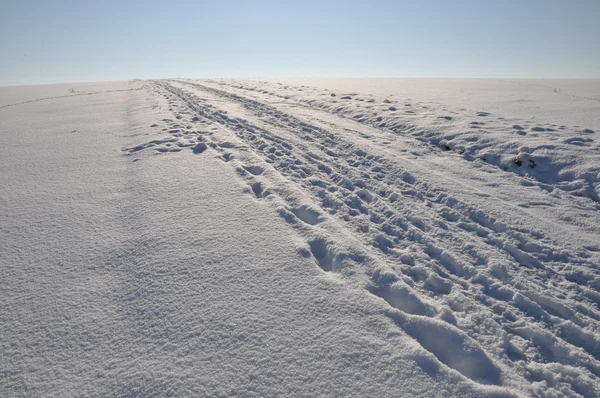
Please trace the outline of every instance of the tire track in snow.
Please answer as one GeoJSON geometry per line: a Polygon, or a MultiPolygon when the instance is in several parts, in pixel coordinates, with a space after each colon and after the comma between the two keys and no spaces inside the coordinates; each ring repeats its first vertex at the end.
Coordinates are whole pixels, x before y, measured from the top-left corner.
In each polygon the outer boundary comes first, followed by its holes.
{"type": "MultiPolygon", "coordinates": [[[[505,250],[516,260],[526,266],[535,267],[541,267],[541,262],[548,261],[557,261],[565,263],[581,262],[586,267],[597,270],[598,266],[593,262],[582,260],[576,255],[565,255],[565,253],[560,253],[552,258],[548,258],[548,256],[532,259],[530,253],[534,255],[540,255],[544,249],[552,249],[547,247],[532,244],[523,236],[524,232],[509,228],[506,226],[496,222],[494,219],[483,214],[477,209],[471,209],[471,217],[474,222],[485,228],[491,225],[493,230],[503,229],[514,236],[514,241],[510,244],[506,246],[505,250]]],[[[467,230],[477,229],[477,226],[461,223],[460,226],[467,230]]],[[[533,231],[528,234],[535,239],[544,235],[539,232],[533,231]]],[[[503,203],[505,205],[518,210],[513,204],[503,203]]],[[[496,244],[503,246],[502,241],[496,241],[496,244]]],[[[412,167],[422,167],[422,165],[417,165],[413,164],[412,167]]],[[[526,216],[533,217],[532,214],[527,213],[526,216]]],[[[572,278],[574,282],[578,282],[576,278],[572,278]]],[[[586,285],[587,281],[582,284],[586,285]]],[[[461,184],[457,180],[456,183],[461,184]]],[[[449,198],[454,201],[454,198],[449,198]]]]}
{"type": "MultiPolygon", "coordinates": [[[[444,326],[434,320],[425,320],[417,321],[412,319],[412,315],[396,312],[395,322],[402,318],[416,329],[419,325],[427,324],[431,334],[437,331],[448,336],[454,336],[456,340],[464,343],[462,347],[457,347],[456,353],[461,352],[461,361],[447,358],[441,350],[441,346],[424,344],[432,353],[446,363],[468,377],[485,384],[498,384],[500,379],[500,370],[487,358],[487,362],[490,367],[482,370],[481,366],[467,366],[472,354],[475,361],[476,355],[471,352],[478,345],[466,335],[455,328],[444,326]]],[[[300,254],[313,256],[320,267],[327,272],[335,271],[343,273],[348,267],[350,262],[361,263],[366,261],[364,254],[339,247],[337,242],[322,231],[312,231],[307,239],[308,247],[300,249],[300,254]]],[[[248,182],[257,198],[271,200],[276,196],[288,203],[298,198],[294,198],[295,193],[276,187],[269,187],[262,181],[256,181],[256,175],[261,176],[263,172],[250,173],[252,178],[240,171],[252,168],[243,166],[235,168],[248,182]],[[275,195],[278,191],[282,195],[275,195]]],[[[212,141],[207,145],[219,152],[232,153],[228,150],[238,150],[237,156],[232,155],[222,157],[230,163],[235,163],[237,157],[252,162],[245,150],[243,143],[237,141],[232,137],[231,141],[221,142],[212,141]]],[[[299,229],[305,231],[319,219],[319,215],[312,209],[306,207],[298,206],[291,212],[304,222],[295,225],[299,229]]],[[[214,117],[219,120],[231,119],[217,112],[213,112],[220,115],[214,117]]],[[[282,217],[287,218],[285,210],[280,207],[282,217]]],[[[485,356],[485,350],[479,349],[476,351],[485,356]]],[[[199,112],[206,114],[207,108],[199,112]]],[[[221,125],[218,129],[224,129],[221,125]]],[[[207,139],[203,135],[202,140],[207,139]]],[[[228,133],[234,134],[233,130],[228,133]]]]}
{"type": "Polygon", "coordinates": [[[9,104],[7,104],[0,106],[0,109],[32,103],[42,101],[66,98],[71,97],[85,96],[108,93],[119,92],[136,91],[144,89],[146,87],[138,87],[140,88],[124,89],[109,90],[97,92],[74,93],[68,95],[54,96],[46,97],[9,104]]]}
{"type": "MultiPolygon", "coordinates": [[[[523,148],[524,152],[513,145],[514,158],[508,163],[502,160],[494,153],[487,154],[487,144],[477,144],[478,140],[473,137],[453,142],[464,133],[441,134],[419,128],[411,121],[411,117],[420,116],[434,117],[448,121],[454,120],[452,116],[438,116],[447,110],[438,104],[432,108],[421,104],[418,111],[411,110],[415,104],[405,103],[409,107],[403,119],[395,112],[399,110],[393,106],[371,115],[374,99],[366,101],[368,105],[360,105],[358,110],[350,100],[358,99],[366,102],[355,93],[341,97],[342,103],[336,97],[320,101],[314,98],[307,100],[298,99],[290,100],[290,95],[282,95],[275,92],[239,84],[228,85],[224,82],[218,82],[220,86],[268,95],[315,110],[323,110],[344,118],[353,120],[363,125],[391,132],[395,135],[412,138],[431,147],[458,153],[466,161],[471,162],[480,160],[500,170],[511,172],[524,177],[522,185],[539,187],[552,192],[555,188],[579,196],[587,197],[597,203],[600,199],[593,184],[597,171],[591,170],[581,177],[577,182],[563,181],[560,170],[553,170],[551,180],[533,170],[537,164],[532,153],[539,149],[555,150],[555,145],[541,145],[523,148]],[[530,169],[521,167],[524,162],[530,169]]],[[[526,128],[530,128],[533,135],[546,135],[558,130],[564,131],[568,127],[546,124],[542,127],[532,121],[511,119],[513,123],[508,130],[521,135],[527,135],[526,128]]],[[[594,139],[581,140],[580,134],[595,134],[593,130],[573,126],[572,129],[579,129],[571,139],[567,139],[563,143],[591,147],[594,139]]],[[[489,112],[476,112],[478,120],[470,122],[469,127],[473,129],[480,129],[488,125],[487,118],[491,116],[489,112]]],[[[383,103],[385,107],[396,102],[385,99],[383,103]]],[[[543,155],[538,161],[546,162],[543,155]]],[[[509,123],[500,117],[502,123],[509,123]]]]}
{"type": "Polygon", "coordinates": [[[515,251],[514,248],[512,249],[514,254],[515,251]]]}
{"type": "MultiPolygon", "coordinates": [[[[546,279],[562,277],[550,268],[538,286],[533,286],[530,292],[515,290],[511,291],[505,288],[503,294],[496,294],[499,289],[498,282],[489,281],[491,278],[477,274],[474,282],[483,285],[484,292],[496,293],[495,298],[510,302],[518,309],[528,315],[532,314],[539,320],[543,322],[545,327],[555,327],[564,320],[579,325],[586,324],[571,311],[560,310],[566,307],[558,301],[540,296],[534,293],[538,288],[547,288],[546,279]],[[525,294],[524,298],[521,293],[525,294]]],[[[544,263],[505,239],[494,238],[486,243],[498,246],[516,260],[522,266],[532,268],[536,276],[540,275],[540,269],[546,270],[544,263]]],[[[203,86],[203,89],[244,103],[251,108],[259,108],[262,115],[275,114],[278,121],[290,119],[291,123],[284,127],[290,131],[297,126],[302,126],[306,129],[305,123],[259,102],[203,86]]],[[[434,244],[428,243],[425,252],[433,259],[437,259],[452,274],[462,276],[468,272],[457,260],[434,244]]],[[[574,325],[569,325],[575,330],[574,334],[583,336],[575,339],[570,333],[558,333],[566,342],[582,348],[598,359],[598,340],[574,325]]],[[[479,212],[478,216],[486,221],[481,225],[490,228],[496,232],[509,232],[518,239],[522,239],[520,234],[512,232],[508,227],[486,219],[486,215],[479,212]]],[[[375,237],[380,249],[386,253],[393,244],[387,238],[380,235],[375,237]]],[[[372,200],[372,194],[364,190],[360,190],[356,194],[362,199],[372,200]]],[[[451,245],[456,236],[460,235],[459,231],[452,231],[447,245],[451,245]]],[[[371,221],[379,216],[370,207],[371,221]]],[[[368,155],[363,150],[358,149],[354,152],[361,156],[368,155]]],[[[330,133],[321,131],[323,137],[331,137],[330,133]]],[[[417,227],[424,229],[420,224],[422,220],[416,219],[417,227]]],[[[443,215],[447,220],[452,221],[453,216],[443,215]]],[[[504,328],[511,333],[513,329],[509,326],[504,328]]],[[[594,269],[593,262],[585,265],[594,269]]],[[[597,375],[596,366],[590,368],[597,375]]],[[[540,253],[545,246],[538,245],[540,253]]],[[[589,315],[589,311],[583,310],[584,315],[589,315]]],[[[567,257],[563,262],[574,260],[567,257]]],[[[318,129],[314,126],[311,126],[313,132],[318,129]]],[[[395,232],[392,236],[398,237],[395,232]]],[[[470,277],[476,272],[472,271],[470,277]]]]}
{"type": "MultiPolygon", "coordinates": [[[[385,270],[367,270],[369,291],[390,303],[389,317],[448,366],[481,383],[501,384],[500,372],[494,363],[483,365],[490,354],[502,362],[515,359],[534,362],[506,336],[531,336],[515,325],[507,315],[497,316],[498,308],[508,303],[518,310],[532,313],[533,322],[543,328],[558,318],[585,323],[568,307],[544,296],[536,298],[543,306],[522,295],[524,289],[517,282],[524,274],[519,266],[507,268],[505,258],[486,275],[468,263],[476,264],[494,254],[515,257],[530,267],[528,277],[545,269],[543,262],[530,254],[528,258],[519,248],[486,242],[484,238],[501,236],[500,242],[510,241],[510,227],[499,225],[443,192],[417,180],[405,170],[396,170],[381,156],[372,155],[337,135],[256,101],[203,86],[193,85],[208,97],[215,96],[241,105],[250,112],[242,118],[230,116],[212,105],[212,98],[201,98],[174,85],[160,83],[170,94],[180,120],[199,117],[231,137],[231,141],[213,140],[214,132],[206,131],[199,135],[203,144],[222,153],[222,160],[236,164],[238,157],[244,161],[237,165],[238,174],[249,183],[249,192],[260,199],[277,197],[285,203],[277,208],[283,218],[308,236],[308,247],[299,250],[302,255],[311,255],[325,272],[335,271],[345,277],[347,263],[352,262],[367,267],[366,255],[343,250],[329,235],[321,236],[311,228],[328,220],[327,212],[336,219],[357,239],[367,244],[366,254],[392,265],[385,270]],[[477,321],[469,325],[466,317],[457,321],[456,316],[482,304],[489,308],[487,315],[496,321],[494,336],[505,340],[500,349],[489,342],[489,336],[476,333],[477,321]],[[290,181],[310,198],[321,202],[320,210],[310,200],[302,204],[287,187],[281,188],[272,183],[274,173],[264,172],[268,169],[278,172],[280,181],[290,181]],[[460,343],[458,363],[433,341],[446,338],[460,343]],[[458,241],[460,247],[473,251],[468,260],[443,250],[458,241]],[[411,208],[427,210],[425,219],[411,208]],[[423,330],[434,330],[428,338],[423,330]],[[481,352],[472,347],[486,347],[481,352]]],[[[560,363],[586,367],[589,357],[573,355],[570,343],[557,339],[550,347],[565,347],[560,363]]],[[[541,353],[550,349],[546,339],[530,338],[529,351],[536,345],[541,353]]],[[[595,354],[585,337],[578,344],[595,354]]],[[[174,133],[178,139],[191,134],[179,131],[174,133]]],[[[557,273],[549,272],[544,278],[556,277],[557,273]]],[[[596,366],[590,369],[597,377],[596,366]]],[[[193,146],[188,138],[184,145],[193,146]]]]}
{"type": "MultiPolygon", "coordinates": [[[[508,245],[506,248],[507,253],[526,266],[533,267],[543,267],[540,261],[547,261],[547,258],[532,259],[526,252],[531,252],[538,255],[545,246],[538,247],[537,250],[532,249],[530,244],[528,249],[523,249],[527,244],[526,238],[520,237],[519,232],[521,235],[527,232],[512,230],[508,226],[503,225],[492,218],[487,216],[478,209],[468,209],[472,212],[469,216],[473,222],[480,224],[481,227],[503,232],[512,233],[515,238],[516,247],[508,245]]],[[[564,262],[573,262],[574,258],[562,253],[557,256],[556,260],[564,262]]],[[[446,213],[443,216],[449,221],[453,221],[453,215],[446,213]]],[[[543,235],[538,232],[534,231],[529,234],[534,238],[543,235]]],[[[585,265],[592,268],[598,268],[594,263],[586,263],[585,265]]],[[[472,226],[461,224],[462,227],[467,230],[473,228],[472,226]]],[[[265,106],[255,101],[254,101],[253,106],[265,106]]],[[[456,202],[456,198],[449,198],[448,202],[456,202]]],[[[412,176],[408,175],[405,178],[414,179],[412,176]]],[[[422,167],[422,165],[411,165],[414,167],[422,167]]],[[[295,121],[299,124],[305,123],[301,121],[295,121]]],[[[311,125],[312,130],[317,128],[311,125]]],[[[464,203],[460,203],[459,206],[464,206],[464,203]]],[[[357,149],[359,153],[364,151],[357,149]]],[[[431,189],[425,186],[425,190],[431,189]]],[[[449,204],[450,208],[455,204],[449,204]]],[[[380,179],[381,176],[374,176],[380,179]]],[[[279,119],[283,116],[278,115],[279,119]]],[[[234,97],[241,98],[239,96],[234,97]]],[[[277,112],[277,110],[271,110],[277,112]]]]}

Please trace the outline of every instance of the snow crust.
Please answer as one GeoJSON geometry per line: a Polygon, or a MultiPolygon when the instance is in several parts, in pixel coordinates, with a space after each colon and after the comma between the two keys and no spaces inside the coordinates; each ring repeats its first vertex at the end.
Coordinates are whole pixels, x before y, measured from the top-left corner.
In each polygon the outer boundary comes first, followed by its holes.
{"type": "Polygon", "coordinates": [[[600,84],[596,81],[558,81],[355,79],[169,79],[165,80],[0,88],[0,266],[3,277],[0,286],[0,396],[482,396],[594,397],[600,395],[600,141],[600,84]]]}

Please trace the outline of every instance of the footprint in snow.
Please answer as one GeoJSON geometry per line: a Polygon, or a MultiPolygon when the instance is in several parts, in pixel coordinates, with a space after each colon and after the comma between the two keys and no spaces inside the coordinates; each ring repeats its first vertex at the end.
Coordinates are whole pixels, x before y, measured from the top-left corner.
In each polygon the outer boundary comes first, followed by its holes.
{"type": "Polygon", "coordinates": [[[264,171],[264,167],[263,167],[259,165],[253,165],[249,166],[243,166],[244,169],[250,173],[256,176],[261,175],[264,171]]]}
{"type": "Polygon", "coordinates": [[[202,142],[197,144],[196,144],[193,149],[193,153],[196,154],[200,154],[204,152],[207,148],[207,147],[206,143],[202,142]]]}

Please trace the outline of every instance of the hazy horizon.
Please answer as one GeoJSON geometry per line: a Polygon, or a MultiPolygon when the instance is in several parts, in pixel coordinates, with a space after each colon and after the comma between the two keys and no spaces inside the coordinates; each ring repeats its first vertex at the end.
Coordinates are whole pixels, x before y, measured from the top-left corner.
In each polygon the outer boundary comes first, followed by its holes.
{"type": "Polygon", "coordinates": [[[571,78],[565,77],[561,77],[557,78],[553,77],[527,78],[515,77],[432,77],[406,76],[246,76],[225,76],[221,77],[209,76],[164,76],[162,77],[140,78],[134,77],[130,79],[75,81],[65,81],[46,83],[2,84],[0,87],[42,86],[73,84],[96,84],[116,82],[121,82],[137,80],[159,80],[182,79],[242,79],[249,80],[262,79],[266,80],[273,79],[296,79],[300,80],[304,79],[308,80],[313,79],[317,80],[322,79],[403,79],[409,80],[413,79],[434,80],[504,80],[533,81],[537,80],[544,81],[571,81],[575,80],[590,81],[595,81],[600,80],[600,77],[575,77],[571,78]]]}
{"type": "Polygon", "coordinates": [[[300,4],[271,1],[249,3],[238,1],[201,1],[180,0],[166,5],[159,1],[127,2],[108,1],[98,5],[63,0],[50,4],[40,1],[4,2],[0,5],[0,51],[4,61],[0,66],[0,86],[161,78],[176,76],[216,78],[223,77],[389,77],[412,78],[551,78],[562,79],[600,78],[600,26],[596,22],[600,17],[600,2],[582,0],[571,2],[531,0],[521,2],[513,1],[491,4],[465,0],[450,4],[440,0],[414,2],[381,0],[370,2],[359,1],[329,2],[307,1],[300,4]]]}

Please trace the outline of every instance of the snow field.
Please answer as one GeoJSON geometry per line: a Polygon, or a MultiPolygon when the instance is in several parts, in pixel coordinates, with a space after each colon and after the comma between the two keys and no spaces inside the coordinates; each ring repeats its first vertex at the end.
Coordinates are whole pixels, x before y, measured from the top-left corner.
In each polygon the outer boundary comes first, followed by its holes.
{"type": "MultiPolygon", "coordinates": [[[[41,113],[29,124],[40,132],[56,101],[81,100],[78,116],[68,112],[75,136],[47,134],[29,156],[50,148],[45,162],[23,167],[8,180],[2,216],[13,223],[2,231],[6,237],[34,223],[7,210],[22,197],[24,174],[50,194],[55,191],[33,172],[48,163],[55,163],[65,178],[63,203],[73,201],[71,185],[78,174],[69,165],[79,165],[87,176],[76,188],[86,196],[90,186],[121,186],[108,194],[98,190],[96,204],[84,208],[102,219],[101,206],[122,208],[121,226],[99,224],[96,232],[120,231],[113,241],[119,248],[111,256],[92,255],[88,260],[98,284],[112,300],[104,321],[113,329],[90,344],[92,355],[69,368],[57,358],[36,369],[21,357],[26,352],[39,359],[61,354],[70,359],[81,352],[77,346],[34,348],[18,345],[2,348],[6,358],[1,388],[11,394],[35,388],[54,396],[81,388],[76,382],[60,384],[78,371],[89,377],[114,354],[113,367],[91,383],[89,393],[237,395],[338,395],[599,396],[600,360],[600,234],[597,120],[587,118],[588,125],[565,125],[503,114],[499,105],[492,111],[461,108],[440,101],[412,100],[374,90],[375,82],[344,81],[349,90],[331,89],[313,81],[171,79],[143,82],[114,83],[84,96],[73,92],[10,104],[0,109],[13,117],[2,128],[19,128],[27,114],[18,111],[32,106],[41,113]],[[79,131],[95,131],[93,150],[76,151],[86,143],[79,131]],[[104,122],[93,127],[92,108],[104,122]],[[54,369],[56,384],[43,369],[54,369]],[[116,280],[123,291],[111,287],[116,280]]],[[[52,230],[49,226],[8,241],[2,262],[16,288],[3,290],[8,322],[20,333],[47,344],[36,327],[56,328],[56,317],[39,314],[20,325],[14,309],[23,302],[22,286],[42,292],[31,294],[35,302],[45,291],[55,295],[63,288],[45,287],[46,273],[30,275],[26,264],[47,264],[66,275],[52,278],[59,285],[81,273],[81,267],[57,251],[20,258],[28,243],[34,247],[52,230]]],[[[77,341],[100,326],[79,321],[84,311],[73,322],[81,331],[64,334],[77,341]]],[[[40,138],[20,130],[9,149],[40,138]]],[[[22,210],[39,218],[41,205],[36,198],[22,210]]],[[[87,300],[88,282],[83,289],[70,292],[71,300],[87,300]]],[[[69,307],[70,302],[47,304],[54,312],[69,307]]],[[[580,102],[595,104],[587,92],[575,98],[580,102]]],[[[5,157],[5,167],[14,167],[20,157],[5,157]]],[[[28,342],[5,329],[9,341],[28,342]]],[[[95,233],[79,226],[72,230],[84,236],[95,233]]],[[[60,209],[55,212],[69,222],[69,209],[60,209]]],[[[65,251],[73,249],[74,238],[65,240],[65,251]]],[[[52,126],[66,126],[59,116],[52,126]]]]}

